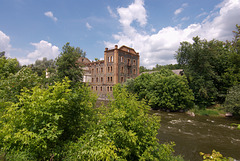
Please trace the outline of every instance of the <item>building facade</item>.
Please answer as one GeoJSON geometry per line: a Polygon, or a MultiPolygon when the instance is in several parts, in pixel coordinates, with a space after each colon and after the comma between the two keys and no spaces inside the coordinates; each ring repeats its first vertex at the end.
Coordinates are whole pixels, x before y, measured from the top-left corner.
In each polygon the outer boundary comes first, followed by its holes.
{"type": "Polygon", "coordinates": [[[108,95],[112,95],[113,87],[114,85],[118,83],[123,83],[127,81],[125,80],[132,78],[136,78],[139,74],[139,70],[140,58],[139,53],[138,53],[133,49],[129,47],[125,46],[121,46],[119,49],[117,45],[116,44],[114,49],[111,49],[105,48],[104,55],[104,60],[96,61],[92,62],[90,61],[86,58],[79,58],[79,61],[84,65],[83,69],[84,71],[83,82],[88,82],[92,89],[94,91],[99,95],[97,96],[104,98],[108,97],[108,95]]]}

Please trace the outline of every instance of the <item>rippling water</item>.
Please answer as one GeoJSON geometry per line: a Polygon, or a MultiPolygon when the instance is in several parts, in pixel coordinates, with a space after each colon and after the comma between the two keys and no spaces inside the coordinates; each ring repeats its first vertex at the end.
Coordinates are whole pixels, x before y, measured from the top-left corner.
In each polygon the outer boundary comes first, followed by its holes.
{"type": "Polygon", "coordinates": [[[151,111],[152,114],[158,115],[161,119],[161,127],[159,131],[158,137],[161,143],[174,141],[177,145],[174,147],[176,155],[180,154],[183,155],[186,160],[195,161],[202,160],[202,158],[199,154],[199,152],[209,153],[210,154],[214,148],[226,157],[232,157],[240,161],[240,130],[230,125],[233,123],[239,123],[240,125],[240,120],[235,120],[231,118],[213,117],[201,116],[191,117],[186,114],[182,113],[168,113],[156,111],[151,111]]]}

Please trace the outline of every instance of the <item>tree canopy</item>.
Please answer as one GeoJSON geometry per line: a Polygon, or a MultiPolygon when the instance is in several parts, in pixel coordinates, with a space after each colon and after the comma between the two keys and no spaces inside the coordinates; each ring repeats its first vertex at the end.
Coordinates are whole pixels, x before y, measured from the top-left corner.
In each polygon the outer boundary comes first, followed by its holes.
{"type": "Polygon", "coordinates": [[[70,43],[66,43],[62,48],[62,51],[56,60],[57,70],[57,76],[59,80],[61,80],[66,77],[68,77],[73,83],[81,81],[83,75],[81,67],[80,69],[80,64],[77,60],[80,58],[78,57],[85,56],[86,54],[86,53],[78,47],[77,48],[70,46],[70,43]]]}
{"type": "Polygon", "coordinates": [[[185,42],[181,42],[181,43],[176,55],[177,62],[183,67],[185,75],[186,75],[189,83],[190,88],[194,91],[195,103],[201,107],[209,106],[217,102],[224,103],[226,95],[229,88],[236,84],[240,83],[240,64],[239,43],[239,27],[238,25],[238,31],[235,32],[236,36],[232,42],[226,42],[215,40],[208,41],[206,40],[202,40],[198,37],[193,37],[193,43],[185,42]]]}
{"type": "Polygon", "coordinates": [[[141,75],[134,80],[128,81],[127,81],[126,85],[130,92],[136,93],[139,100],[146,99],[148,103],[152,108],[157,109],[163,109],[175,111],[189,109],[193,107],[193,101],[194,99],[192,91],[189,88],[187,80],[185,76],[179,76],[175,74],[170,70],[165,69],[161,69],[160,71],[149,74],[147,73],[141,75]]]}

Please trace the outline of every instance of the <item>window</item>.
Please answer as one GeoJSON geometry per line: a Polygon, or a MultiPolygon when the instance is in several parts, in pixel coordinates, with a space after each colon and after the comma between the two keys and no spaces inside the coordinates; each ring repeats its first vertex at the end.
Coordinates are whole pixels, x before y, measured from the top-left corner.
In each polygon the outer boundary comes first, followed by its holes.
{"type": "Polygon", "coordinates": [[[108,62],[110,62],[110,57],[108,57],[108,62]]]}
{"type": "Polygon", "coordinates": [[[131,59],[128,59],[127,65],[130,66],[131,64],[131,59]]]}
{"type": "Polygon", "coordinates": [[[112,65],[111,67],[111,73],[112,71],[112,65]]]}
{"type": "Polygon", "coordinates": [[[109,91],[109,87],[107,87],[107,91],[109,91]]]}
{"type": "Polygon", "coordinates": [[[110,77],[108,77],[108,83],[110,81],[110,77]]]}
{"type": "Polygon", "coordinates": [[[110,72],[110,67],[108,67],[108,72],[110,72]]]}
{"type": "Polygon", "coordinates": [[[101,68],[101,73],[103,73],[103,68],[101,68]]]}
{"type": "Polygon", "coordinates": [[[128,76],[130,73],[130,69],[128,67],[128,76]]]}
{"type": "Polygon", "coordinates": [[[98,73],[98,69],[97,67],[96,73],[98,73]]]}
{"type": "Polygon", "coordinates": [[[111,78],[111,83],[112,81],[112,76],[111,78]]]}
{"type": "Polygon", "coordinates": [[[111,62],[113,62],[113,56],[111,56],[111,62]]]}
{"type": "Polygon", "coordinates": [[[123,62],[123,56],[121,56],[121,62],[123,62]]]}
{"type": "Polygon", "coordinates": [[[112,91],[112,87],[110,87],[110,91],[112,91]]]}
{"type": "Polygon", "coordinates": [[[94,73],[94,69],[92,69],[92,75],[94,73]]]}
{"type": "Polygon", "coordinates": [[[133,69],[133,73],[136,74],[136,69],[133,69]]]}
{"type": "Polygon", "coordinates": [[[93,91],[93,86],[91,88],[93,91]]]}
{"type": "Polygon", "coordinates": [[[94,78],[92,78],[92,82],[94,82],[94,78]]]}
{"type": "Polygon", "coordinates": [[[121,77],[121,83],[124,82],[124,77],[121,77]]]}
{"type": "Polygon", "coordinates": [[[136,60],[133,60],[133,65],[136,65],[136,60]]]}
{"type": "Polygon", "coordinates": [[[98,82],[98,78],[96,78],[96,82],[98,82]]]}
{"type": "Polygon", "coordinates": [[[100,89],[102,92],[102,85],[100,89]]]}
{"type": "Polygon", "coordinates": [[[96,92],[98,88],[97,87],[96,85],[96,92]]]}
{"type": "Polygon", "coordinates": [[[101,82],[103,82],[103,77],[101,77],[101,82]]]}
{"type": "Polygon", "coordinates": [[[121,69],[121,73],[124,73],[124,67],[122,65],[121,69]]]}

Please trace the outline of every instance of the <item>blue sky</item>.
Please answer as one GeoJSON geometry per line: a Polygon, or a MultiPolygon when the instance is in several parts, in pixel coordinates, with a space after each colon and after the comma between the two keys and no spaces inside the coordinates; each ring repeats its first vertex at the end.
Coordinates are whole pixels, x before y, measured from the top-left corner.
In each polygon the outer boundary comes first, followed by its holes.
{"type": "Polygon", "coordinates": [[[136,51],[140,53],[140,59],[141,65],[151,68],[157,64],[163,65],[176,63],[174,56],[179,46],[181,41],[192,41],[192,37],[199,36],[208,40],[214,39],[223,40],[232,40],[233,36],[232,31],[235,30],[235,25],[240,23],[240,0],[169,0],[171,1],[162,0],[67,0],[0,0],[0,51],[6,51],[7,56],[13,58],[17,58],[22,65],[33,63],[38,59],[45,57],[49,59],[55,59],[59,54],[63,45],[69,42],[71,46],[79,47],[87,53],[87,57],[92,60],[103,57],[105,47],[113,48],[115,44],[133,47],[136,51]]]}

